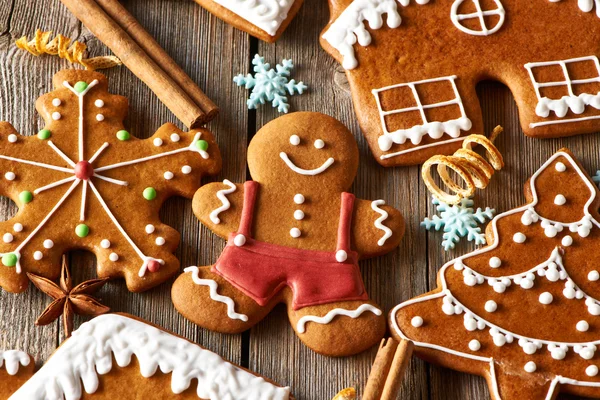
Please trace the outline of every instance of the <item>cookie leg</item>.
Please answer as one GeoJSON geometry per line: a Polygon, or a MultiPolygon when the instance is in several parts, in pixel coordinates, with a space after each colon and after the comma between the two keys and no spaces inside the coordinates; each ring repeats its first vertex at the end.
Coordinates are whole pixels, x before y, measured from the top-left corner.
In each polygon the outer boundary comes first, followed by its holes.
{"type": "Polygon", "coordinates": [[[172,286],[172,300],[175,307],[183,316],[198,325],[213,331],[225,333],[238,333],[248,329],[264,318],[277,302],[273,302],[264,307],[259,306],[254,300],[244,294],[220,276],[212,273],[209,267],[192,267],[186,268],[184,273],[179,276],[172,286]]]}
{"type": "Polygon", "coordinates": [[[288,313],[290,321],[299,338],[309,347],[319,353],[330,356],[345,356],[359,353],[378,343],[384,335],[386,328],[385,315],[379,306],[372,302],[356,301],[348,301],[316,306],[305,307],[298,310],[293,310],[292,306],[288,303],[288,313]]]}

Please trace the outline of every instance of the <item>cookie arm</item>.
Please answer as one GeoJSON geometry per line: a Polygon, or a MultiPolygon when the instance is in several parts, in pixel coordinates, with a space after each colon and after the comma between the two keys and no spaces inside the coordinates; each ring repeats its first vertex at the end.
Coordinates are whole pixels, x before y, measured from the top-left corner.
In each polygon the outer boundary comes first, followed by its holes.
{"type": "Polygon", "coordinates": [[[385,206],[384,200],[378,200],[372,201],[368,200],[356,199],[354,207],[355,209],[353,220],[352,235],[352,248],[358,252],[361,258],[368,258],[388,253],[398,246],[404,234],[405,227],[404,220],[399,210],[389,206],[385,206]]]}
{"type": "Polygon", "coordinates": [[[237,231],[239,226],[243,205],[244,185],[233,183],[225,179],[222,183],[211,183],[203,186],[195,193],[192,205],[194,213],[199,220],[212,231],[222,238],[227,239],[230,233],[237,231]]]}

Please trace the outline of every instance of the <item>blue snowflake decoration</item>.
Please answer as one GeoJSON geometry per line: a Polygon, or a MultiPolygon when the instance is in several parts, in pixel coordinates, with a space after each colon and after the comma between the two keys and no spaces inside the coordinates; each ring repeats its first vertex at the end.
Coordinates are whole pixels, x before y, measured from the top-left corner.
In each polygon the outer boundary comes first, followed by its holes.
{"type": "Polygon", "coordinates": [[[593,175],[593,181],[597,183],[598,184],[600,184],[600,170],[598,170],[595,175],[594,177],[593,175]]]}
{"type": "Polygon", "coordinates": [[[281,64],[277,64],[275,70],[271,68],[269,63],[264,63],[264,58],[256,54],[252,62],[255,75],[249,74],[245,75],[239,74],[232,79],[239,86],[243,86],[247,89],[253,89],[247,101],[248,109],[256,109],[260,104],[264,104],[268,101],[272,102],[273,107],[277,107],[279,112],[287,113],[289,109],[287,95],[302,94],[308,87],[302,82],[297,82],[293,79],[288,81],[293,67],[293,61],[284,59],[281,64]]]}
{"type": "Polygon", "coordinates": [[[427,218],[420,224],[428,230],[434,229],[438,231],[443,228],[444,231],[442,245],[446,251],[455,248],[455,244],[459,242],[460,238],[466,236],[468,241],[474,241],[478,245],[486,244],[485,234],[481,232],[481,228],[477,225],[484,223],[486,219],[492,220],[495,210],[488,207],[484,210],[479,208],[475,211],[473,207],[474,203],[472,199],[462,199],[460,204],[451,206],[434,198],[433,202],[439,215],[434,215],[431,219],[427,218]]]}

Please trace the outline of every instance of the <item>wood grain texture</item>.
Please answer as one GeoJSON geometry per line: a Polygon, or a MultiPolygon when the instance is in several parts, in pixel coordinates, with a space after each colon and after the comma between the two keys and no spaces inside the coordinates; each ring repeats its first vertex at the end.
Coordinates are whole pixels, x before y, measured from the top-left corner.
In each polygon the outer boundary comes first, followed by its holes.
{"type": "MultiPolygon", "coordinates": [[[[249,179],[245,160],[247,144],[256,130],[279,115],[267,104],[257,111],[247,111],[245,105],[246,91],[232,84],[232,76],[250,71],[250,60],[257,51],[273,65],[289,57],[297,64],[292,77],[310,85],[306,95],[290,97],[291,110],[320,111],[333,116],[348,126],[356,136],[360,149],[361,163],[352,191],[362,199],[382,199],[403,212],[407,226],[405,238],[397,250],[386,256],[363,262],[361,266],[366,286],[372,298],[388,311],[398,303],[435,288],[438,269],[449,259],[472,250],[473,246],[462,244],[454,251],[445,253],[441,246],[441,234],[427,232],[419,226],[420,221],[434,211],[417,167],[384,169],[375,162],[358,127],[349,94],[338,64],[319,47],[317,38],[328,19],[327,1],[308,0],[280,40],[274,45],[263,43],[223,23],[190,0],[131,0],[122,2],[175,60],[221,109],[221,115],[208,126],[216,135],[224,159],[223,172],[213,180],[229,179],[237,183],[249,179]]],[[[113,310],[130,313],[158,324],[280,383],[290,386],[298,399],[329,399],[346,386],[356,386],[361,394],[377,349],[353,357],[338,359],[319,356],[302,345],[289,325],[284,308],[277,308],[265,321],[243,335],[220,335],[198,328],[181,317],[170,302],[170,281],[142,295],[129,293],[122,282],[114,281],[98,294],[113,310]]],[[[86,42],[93,55],[108,54],[108,50],[73,18],[58,0],[39,1],[33,0],[5,0],[0,3],[0,120],[10,121],[22,134],[33,134],[42,126],[34,108],[35,98],[49,90],[53,73],[69,65],[64,61],[49,57],[36,58],[15,49],[13,40],[25,34],[32,35],[36,28],[55,31],[86,42]]],[[[487,133],[497,124],[505,126],[505,132],[496,143],[505,156],[506,168],[494,176],[488,188],[476,194],[477,206],[490,206],[501,212],[524,203],[523,185],[531,174],[555,151],[564,146],[569,147],[591,173],[600,165],[598,134],[544,141],[525,138],[519,127],[517,111],[509,91],[502,85],[485,82],[479,87],[487,133]]],[[[55,324],[42,328],[34,327],[33,322],[50,300],[31,287],[26,293],[17,296],[0,291],[0,348],[19,348],[33,354],[39,363],[47,358],[63,338],[61,329],[55,324]]],[[[430,399],[487,399],[489,395],[483,379],[428,365],[414,358],[408,368],[398,398],[405,400],[430,399]]],[[[130,98],[129,116],[125,124],[135,136],[148,137],[163,123],[171,122],[184,127],[133,74],[123,67],[105,71],[110,80],[110,91],[130,98]]],[[[202,227],[192,213],[190,200],[172,199],[162,208],[162,219],[181,233],[182,242],[177,254],[183,266],[213,264],[224,246],[224,241],[202,227]]],[[[89,253],[71,253],[72,274],[76,283],[95,276],[95,260],[89,253]]],[[[17,209],[9,200],[0,199],[0,218],[9,218],[17,209]]]]}

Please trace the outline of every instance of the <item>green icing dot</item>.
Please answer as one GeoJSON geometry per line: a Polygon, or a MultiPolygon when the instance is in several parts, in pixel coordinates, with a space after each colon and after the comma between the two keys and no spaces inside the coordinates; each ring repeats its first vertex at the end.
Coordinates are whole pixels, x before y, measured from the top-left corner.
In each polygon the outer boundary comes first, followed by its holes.
{"type": "Polygon", "coordinates": [[[152,200],[156,198],[157,194],[156,190],[152,187],[147,187],[143,192],[143,197],[147,200],[152,200]]]}
{"type": "Polygon", "coordinates": [[[85,224],[79,224],[75,229],[76,235],[82,238],[88,236],[90,230],[88,226],[85,224]]]}
{"type": "Polygon", "coordinates": [[[20,199],[21,203],[26,204],[32,201],[33,199],[33,194],[29,191],[24,191],[19,194],[19,201],[20,199]]]}
{"type": "Polygon", "coordinates": [[[128,140],[130,139],[130,135],[128,131],[124,130],[119,130],[116,135],[119,140],[124,141],[128,140]]]}
{"type": "Polygon", "coordinates": [[[88,85],[87,83],[83,81],[80,81],[75,84],[74,89],[79,93],[80,93],[87,89],[88,85]]]}
{"type": "Polygon", "coordinates": [[[2,256],[2,264],[8,267],[13,267],[17,264],[18,258],[16,254],[12,253],[8,253],[2,256]]]}
{"type": "Polygon", "coordinates": [[[195,145],[199,150],[206,151],[208,150],[208,142],[204,140],[197,140],[195,143],[195,145]]]}
{"type": "Polygon", "coordinates": [[[50,138],[51,137],[51,133],[50,130],[46,129],[43,129],[39,131],[37,135],[39,139],[44,140],[46,140],[50,138]]]}

